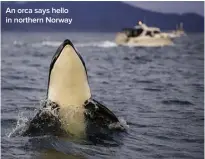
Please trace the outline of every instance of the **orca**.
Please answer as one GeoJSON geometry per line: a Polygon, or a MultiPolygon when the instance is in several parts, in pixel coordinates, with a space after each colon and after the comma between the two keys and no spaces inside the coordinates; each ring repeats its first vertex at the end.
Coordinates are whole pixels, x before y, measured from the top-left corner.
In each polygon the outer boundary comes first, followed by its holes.
{"type": "MultiPolygon", "coordinates": [[[[57,113],[51,113],[48,118],[44,110],[42,114],[42,110],[38,113],[30,123],[28,130],[26,134],[31,134],[34,132],[38,135],[38,131],[46,131],[42,129],[47,129],[49,131],[55,131],[56,129],[51,128],[49,129],[47,125],[45,127],[46,121],[47,123],[51,115],[54,119],[50,120],[51,124],[55,127],[60,127],[64,132],[68,132],[70,134],[80,136],[85,135],[90,131],[100,131],[104,128],[109,129],[111,125],[118,123],[119,124],[119,120],[116,115],[105,106],[93,98],[89,85],[88,80],[88,76],[86,67],[85,63],[83,59],[74,46],[70,40],[66,39],[59,47],[53,57],[50,65],[48,81],[47,90],[47,101],[43,108],[47,109],[50,108],[50,110],[57,110],[57,113]],[[57,117],[59,120],[55,121],[57,117]],[[38,126],[38,128],[35,127],[38,126]]],[[[122,129],[122,125],[118,128],[122,129]]]]}

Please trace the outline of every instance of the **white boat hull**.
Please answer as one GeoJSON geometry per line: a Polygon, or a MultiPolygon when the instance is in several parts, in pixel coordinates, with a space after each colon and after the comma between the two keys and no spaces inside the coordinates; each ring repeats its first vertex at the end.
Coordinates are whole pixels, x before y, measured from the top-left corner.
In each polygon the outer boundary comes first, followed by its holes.
{"type": "Polygon", "coordinates": [[[118,34],[115,40],[115,41],[117,45],[128,46],[145,47],[160,47],[169,45],[173,45],[173,44],[172,40],[168,37],[155,36],[155,37],[146,36],[136,37],[132,37],[128,38],[124,35],[121,33],[119,34],[118,34]]]}

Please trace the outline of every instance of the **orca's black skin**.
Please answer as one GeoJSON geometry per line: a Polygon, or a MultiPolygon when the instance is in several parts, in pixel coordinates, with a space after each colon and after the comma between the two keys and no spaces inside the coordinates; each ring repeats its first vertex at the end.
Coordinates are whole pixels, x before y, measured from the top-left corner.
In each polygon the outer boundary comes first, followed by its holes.
{"type": "MultiPolygon", "coordinates": [[[[109,131],[109,124],[119,122],[118,118],[117,118],[113,112],[112,112],[106,107],[99,102],[91,98],[84,102],[85,111],[86,110],[84,114],[85,116],[85,120],[87,124],[86,130],[87,134],[98,133],[96,134],[104,133],[101,131],[105,130],[106,132],[109,131]],[[104,128],[106,129],[101,129],[104,128]]],[[[58,118],[58,112],[55,116],[51,113],[46,112],[48,111],[43,111],[43,109],[41,109],[35,116],[32,120],[28,122],[28,127],[26,131],[25,131],[23,135],[27,135],[31,136],[36,135],[55,134],[59,134],[58,131],[62,131],[63,134],[63,130],[61,130],[61,124],[58,118]]],[[[55,63],[65,46],[68,45],[72,46],[75,51],[79,57],[82,63],[83,64],[87,75],[87,70],[84,62],[82,58],[78,52],[76,50],[74,46],[70,40],[66,39],[59,47],[53,57],[50,65],[48,83],[47,94],[48,96],[48,92],[50,77],[51,72],[55,63]]],[[[54,107],[51,105],[44,103],[43,107],[46,108],[50,106],[51,110],[56,108],[60,109],[60,106],[53,102],[53,104],[56,106],[54,107]]]]}
{"type": "Polygon", "coordinates": [[[112,112],[106,107],[99,102],[93,99],[91,100],[87,103],[85,105],[85,109],[89,111],[88,116],[86,113],[86,117],[96,122],[96,124],[98,119],[98,124],[100,121],[101,125],[106,125],[110,124],[114,122],[119,122],[118,118],[117,118],[113,112],[112,112]],[[90,113],[92,114],[89,114],[90,113]]]}
{"type": "MultiPolygon", "coordinates": [[[[86,133],[88,138],[96,136],[103,138],[105,138],[107,133],[108,134],[112,132],[113,131],[108,128],[110,124],[119,122],[118,118],[107,108],[103,105],[97,101],[93,99],[88,99],[90,100],[86,101],[84,105],[86,110],[84,114],[86,123],[86,133]]],[[[28,126],[22,135],[25,136],[36,136],[53,134],[54,135],[65,135],[66,133],[61,127],[61,123],[58,117],[58,111],[55,115],[43,109],[41,109],[35,116],[32,120],[27,123],[27,127],[28,126]]],[[[60,108],[56,103],[52,102],[52,105],[47,105],[45,102],[44,107],[44,108],[49,107],[51,107],[51,110],[58,108],[59,110],[60,108]]],[[[119,128],[117,128],[117,130],[122,130],[119,128]]]]}
{"type": "Polygon", "coordinates": [[[34,117],[31,121],[27,122],[27,126],[26,130],[21,134],[24,136],[33,136],[50,135],[61,135],[65,134],[64,130],[62,129],[61,128],[61,124],[59,119],[55,116],[47,111],[40,110],[34,117]]]}

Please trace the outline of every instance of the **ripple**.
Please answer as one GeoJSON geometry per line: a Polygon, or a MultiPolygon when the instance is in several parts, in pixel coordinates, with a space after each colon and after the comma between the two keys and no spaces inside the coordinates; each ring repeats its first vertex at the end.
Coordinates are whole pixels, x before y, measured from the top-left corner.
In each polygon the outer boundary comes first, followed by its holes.
{"type": "Polygon", "coordinates": [[[155,88],[145,88],[143,89],[147,91],[160,92],[161,90],[162,89],[155,88]]]}
{"type": "Polygon", "coordinates": [[[197,143],[195,142],[203,144],[204,143],[204,139],[203,138],[199,139],[191,138],[185,138],[180,140],[187,143],[197,143]]]}
{"type": "Polygon", "coordinates": [[[15,124],[17,120],[18,119],[1,119],[1,124],[5,125],[4,124],[6,125],[11,124],[15,124]]]}
{"type": "Polygon", "coordinates": [[[134,82],[139,83],[143,83],[148,84],[155,83],[153,81],[149,80],[141,80],[133,79],[134,82]]]}
{"type": "Polygon", "coordinates": [[[193,86],[198,90],[202,92],[204,92],[204,85],[202,84],[195,84],[197,83],[191,85],[193,86]]]}
{"type": "Polygon", "coordinates": [[[145,124],[142,124],[130,122],[126,123],[131,126],[134,126],[138,128],[143,128],[150,127],[148,128],[152,127],[156,127],[158,126],[147,124],[149,125],[145,124]]]}
{"type": "Polygon", "coordinates": [[[194,104],[190,102],[185,100],[186,101],[182,100],[163,100],[162,103],[168,105],[194,105],[194,104]]]}
{"type": "Polygon", "coordinates": [[[123,60],[127,61],[131,60],[127,57],[124,57],[123,60]]]}
{"type": "Polygon", "coordinates": [[[17,86],[15,87],[11,86],[13,87],[4,86],[3,85],[2,90],[12,90],[10,91],[16,90],[29,91],[38,91],[43,92],[46,90],[44,89],[39,88],[25,87],[21,87],[23,86],[19,87],[17,86]]]}

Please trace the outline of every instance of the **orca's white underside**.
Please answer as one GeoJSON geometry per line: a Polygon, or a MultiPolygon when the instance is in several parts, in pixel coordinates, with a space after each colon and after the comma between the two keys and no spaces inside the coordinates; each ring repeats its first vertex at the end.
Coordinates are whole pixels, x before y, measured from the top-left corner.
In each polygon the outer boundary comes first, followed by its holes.
{"type": "Polygon", "coordinates": [[[63,49],[55,63],[51,71],[49,79],[50,80],[48,88],[48,99],[52,101],[57,103],[60,107],[66,107],[70,106],[75,107],[79,107],[83,105],[85,101],[91,97],[91,94],[88,82],[85,68],[81,60],[72,46],[68,45],[66,45],[63,49]]]}

